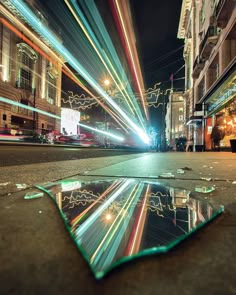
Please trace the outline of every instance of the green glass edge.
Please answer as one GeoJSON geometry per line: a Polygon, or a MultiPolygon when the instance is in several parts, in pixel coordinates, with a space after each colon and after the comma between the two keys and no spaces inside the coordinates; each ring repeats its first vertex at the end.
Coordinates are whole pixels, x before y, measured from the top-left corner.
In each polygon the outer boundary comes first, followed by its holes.
{"type": "MultiPolygon", "coordinates": [[[[209,219],[205,222],[200,223],[199,225],[192,230],[186,234],[182,235],[178,238],[166,246],[154,247],[149,249],[143,250],[136,254],[129,256],[121,258],[117,261],[115,262],[109,267],[104,271],[100,271],[98,272],[94,269],[90,263],[89,257],[88,256],[84,250],[84,249],[79,246],[76,241],[75,235],[71,232],[70,227],[63,213],[58,206],[57,207],[64,222],[67,230],[75,243],[77,248],[82,254],[84,258],[87,262],[90,268],[94,274],[96,279],[101,279],[108,273],[115,268],[124,263],[135,259],[141,257],[149,256],[155,254],[159,254],[168,252],[171,249],[197,231],[204,226],[209,223],[223,212],[224,212],[224,206],[220,204],[220,207],[218,211],[209,219]]],[[[39,186],[35,186],[35,187],[49,195],[56,205],[57,205],[57,204],[55,197],[51,194],[52,193],[43,187],[39,186]]]]}

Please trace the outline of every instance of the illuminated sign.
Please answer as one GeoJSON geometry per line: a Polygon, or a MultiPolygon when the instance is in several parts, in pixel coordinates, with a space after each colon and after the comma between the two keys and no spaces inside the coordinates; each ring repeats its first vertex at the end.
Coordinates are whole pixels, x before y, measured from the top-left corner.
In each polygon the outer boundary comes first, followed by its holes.
{"type": "Polygon", "coordinates": [[[80,120],[80,112],[77,111],[72,109],[66,108],[61,108],[61,129],[62,133],[66,133],[65,132],[69,135],[75,135],[78,133],[77,130],[78,125],[80,120]]]}
{"type": "Polygon", "coordinates": [[[210,112],[216,109],[222,105],[226,103],[231,100],[234,96],[236,92],[236,85],[233,85],[232,87],[228,89],[221,95],[220,95],[214,103],[208,105],[210,106],[208,108],[209,112],[210,112]]]}

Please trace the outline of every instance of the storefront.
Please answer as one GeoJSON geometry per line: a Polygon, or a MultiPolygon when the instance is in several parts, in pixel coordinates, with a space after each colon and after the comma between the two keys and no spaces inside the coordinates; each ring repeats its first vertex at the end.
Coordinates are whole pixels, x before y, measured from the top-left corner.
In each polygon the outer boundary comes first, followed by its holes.
{"type": "Polygon", "coordinates": [[[213,147],[212,139],[213,135],[212,131],[215,126],[219,126],[220,134],[221,132],[220,143],[220,147],[223,149],[230,149],[230,139],[236,139],[236,76],[235,65],[233,68],[224,79],[217,88],[204,102],[207,106],[207,113],[205,117],[205,149],[210,151],[213,147]]]}

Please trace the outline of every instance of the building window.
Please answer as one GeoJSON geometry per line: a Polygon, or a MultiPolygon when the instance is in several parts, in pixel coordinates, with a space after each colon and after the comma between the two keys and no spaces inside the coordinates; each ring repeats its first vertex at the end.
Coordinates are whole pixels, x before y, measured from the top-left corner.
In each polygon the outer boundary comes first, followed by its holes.
{"type": "Polygon", "coordinates": [[[55,79],[49,75],[48,76],[48,92],[47,99],[48,103],[53,104],[55,104],[56,94],[56,79],[55,79]]]}
{"type": "Polygon", "coordinates": [[[31,90],[32,88],[32,75],[29,69],[25,68],[21,68],[20,71],[20,76],[19,87],[27,90],[31,90]]]}
{"type": "Polygon", "coordinates": [[[3,121],[6,121],[7,120],[7,116],[8,115],[4,114],[2,116],[3,121]]]}
{"type": "Polygon", "coordinates": [[[183,115],[179,115],[179,121],[183,121],[183,115]]]}
{"type": "Polygon", "coordinates": [[[50,61],[47,66],[47,98],[46,98],[48,103],[55,105],[57,96],[57,79],[59,78],[59,74],[57,69],[50,61]]]}
{"type": "Polygon", "coordinates": [[[180,107],[179,110],[179,112],[183,112],[183,107],[180,107]]]}
{"type": "Polygon", "coordinates": [[[28,90],[32,91],[32,84],[33,78],[32,74],[34,69],[34,63],[37,61],[38,57],[34,50],[28,45],[24,43],[19,43],[17,44],[18,56],[18,62],[19,68],[17,86],[18,87],[28,90]]]}

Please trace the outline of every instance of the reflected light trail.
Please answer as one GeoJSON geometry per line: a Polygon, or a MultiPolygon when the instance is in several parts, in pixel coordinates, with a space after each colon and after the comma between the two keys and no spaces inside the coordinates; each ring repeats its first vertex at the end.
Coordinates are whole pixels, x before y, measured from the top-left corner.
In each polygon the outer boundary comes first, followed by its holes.
{"type": "Polygon", "coordinates": [[[90,261],[94,264],[98,264],[101,256],[104,251],[108,251],[107,250],[109,246],[109,252],[105,261],[100,263],[104,265],[111,262],[115,255],[125,232],[127,228],[136,204],[140,196],[139,192],[141,191],[140,188],[143,184],[136,184],[127,198],[125,203],[118,214],[98,246],[97,247],[95,253],[91,257],[90,261]],[[128,214],[124,214],[124,212],[128,212],[129,207],[133,211],[128,214]]]}
{"type": "Polygon", "coordinates": [[[85,215],[87,213],[103,199],[113,190],[117,188],[118,185],[120,185],[121,181],[117,181],[116,183],[112,183],[112,185],[107,188],[94,202],[81,213],[72,220],[71,223],[71,224],[74,228],[79,221],[80,223],[80,221],[85,215]]]}
{"type": "Polygon", "coordinates": [[[103,211],[108,208],[109,205],[112,204],[117,197],[121,195],[124,190],[129,186],[129,184],[133,182],[133,180],[129,179],[125,181],[124,182],[112,195],[109,199],[105,202],[88,218],[76,231],[76,237],[79,241],[82,237],[82,236],[89,228],[95,221],[96,219],[100,217],[103,211]]]}

